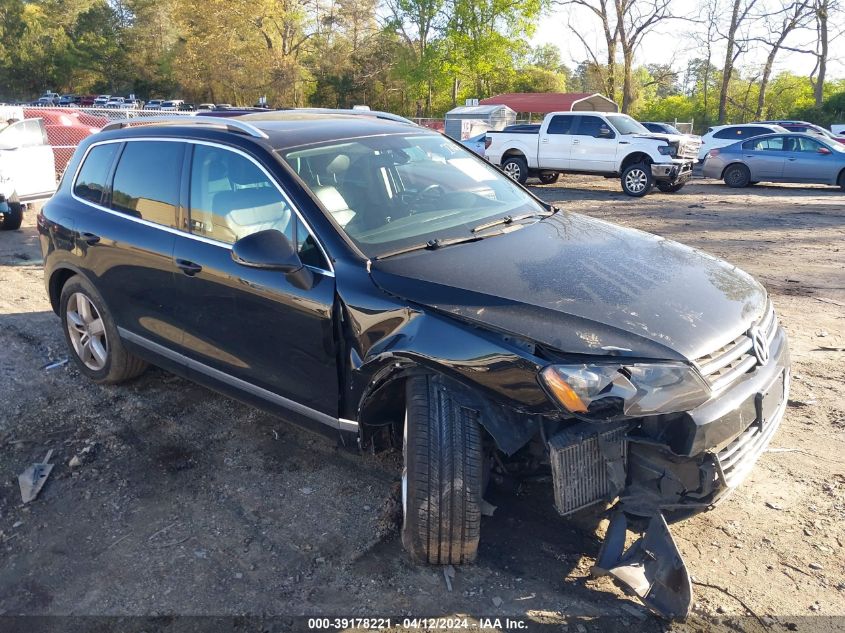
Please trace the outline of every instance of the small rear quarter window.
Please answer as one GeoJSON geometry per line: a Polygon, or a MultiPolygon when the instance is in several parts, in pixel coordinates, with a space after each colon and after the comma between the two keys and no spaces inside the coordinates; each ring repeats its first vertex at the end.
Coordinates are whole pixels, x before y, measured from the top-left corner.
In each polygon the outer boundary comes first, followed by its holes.
{"type": "Polygon", "coordinates": [[[102,203],[104,193],[107,187],[107,181],[111,165],[120,146],[119,142],[94,146],[88,153],[80,170],[73,188],[74,194],[80,198],[98,204],[102,203]]]}

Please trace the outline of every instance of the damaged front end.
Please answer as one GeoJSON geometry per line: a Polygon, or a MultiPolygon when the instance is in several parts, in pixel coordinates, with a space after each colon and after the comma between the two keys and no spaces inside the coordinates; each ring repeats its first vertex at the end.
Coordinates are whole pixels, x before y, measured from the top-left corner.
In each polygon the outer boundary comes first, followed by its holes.
{"type": "MultiPolygon", "coordinates": [[[[551,434],[546,441],[553,477],[556,508],[561,515],[568,515],[596,503],[612,501],[611,519],[601,551],[592,572],[594,576],[608,575],[657,614],[672,619],[686,619],[692,605],[691,579],[668,527],[665,514],[688,510],[703,510],[712,507],[743,481],[771,440],[784,416],[789,388],[789,356],[785,333],[772,323],[766,354],[705,402],[692,409],[668,415],[651,415],[608,422],[582,419],[551,434]],[[628,531],[641,534],[626,551],[625,546],[628,531]]],[[[602,392],[623,394],[628,387],[610,382],[601,387],[602,392]]],[[[583,384],[575,389],[581,396],[589,392],[583,384]]],[[[576,383],[571,372],[567,380],[576,383]]]]}

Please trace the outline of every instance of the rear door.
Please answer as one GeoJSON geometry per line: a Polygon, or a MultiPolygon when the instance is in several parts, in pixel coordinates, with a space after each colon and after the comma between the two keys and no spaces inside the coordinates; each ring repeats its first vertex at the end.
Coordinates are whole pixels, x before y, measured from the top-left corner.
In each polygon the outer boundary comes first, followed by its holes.
{"type": "Polygon", "coordinates": [[[569,168],[573,137],[571,133],[574,120],[578,117],[568,115],[554,115],[549,122],[545,131],[541,130],[538,161],[539,166],[544,169],[555,169],[564,170],[569,168]]]}
{"type": "Polygon", "coordinates": [[[142,339],[168,348],[178,343],[178,333],[174,324],[180,300],[176,292],[172,255],[180,204],[179,200],[184,143],[155,140],[132,140],[92,145],[85,158],[73,189],[73,197],[88,204],[89,211],[77,217],[75,226],[77,247],[83,254],[85,265],[112,314],[123,338],[142,339]],[[111,185],[103,191],[101,184],[104,171],[109,171],[111,185]]]}
{"type": "Polygon", "coordinates": [[[598,116],[589,114],[582,114],[577,117],[577,125],[572,138],[572,150],[570,155],[571,169],[595,172],[613,172],[615,168],[617,145],[617,134],[604,119],[598,116]]]}
{"type": "Polygon", "coordinates": [[[743,162],[749,167],[752,181],[761,181],[778,180],[782,178],[787,154],[784,150],[784,136],[776,136],[746,141],[742,146],[743,162]]]}
{"type": "Polygon", "coordinates": [[[182,343],[180,350],[199,379],[212,379],[294,410],[301,406],[331,417],[337,417],[338,381],[333,326],[335,278],[326,257],[282,189],[260,164],[244,152],[222,146],[193,143],[188,186],[189,212],[185,222],[191,233],[177,236],[173,258],[176,269],[180,308],[177,317],[182,343]],[[239,265],[232,259],[232,244],[246,235],[268,229],[279,231],[298,244],[301,259],[314,273],[314,284],[306,289],[295,286],[284,273],[239,265]]]}

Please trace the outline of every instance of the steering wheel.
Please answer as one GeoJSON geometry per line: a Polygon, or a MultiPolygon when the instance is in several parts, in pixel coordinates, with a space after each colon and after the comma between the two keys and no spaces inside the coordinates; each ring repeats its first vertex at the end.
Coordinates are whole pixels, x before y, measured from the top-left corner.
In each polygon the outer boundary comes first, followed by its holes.
{"type": "Polygon", "coordinates": [[[429,195],[435,191],[439,191],[440,192],[437,197],[442,197],[445,193],[443,188],[440,184],[434,183],[427,186],[417,193],[416,197],[420,198],[427,197],[432,198],[435,196],[429,195]]]}

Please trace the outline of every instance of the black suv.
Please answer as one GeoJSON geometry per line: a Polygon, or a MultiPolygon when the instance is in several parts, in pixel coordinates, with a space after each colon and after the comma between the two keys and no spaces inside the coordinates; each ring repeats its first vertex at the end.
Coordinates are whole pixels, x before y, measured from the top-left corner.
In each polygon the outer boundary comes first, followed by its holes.
{"type": "Polygon", "coordinates": [[[768,444],[783,417],[789,382],[788,344],[763,287],[742,271],[713,257],[661,238],[552,207],[458,144],[425,128],[369,117],[288,111],[221,119],[198,117],[139,126],[117,121],[79,145],[59,188],[38,217],[47,291],[80,371],[97,382],[116,383],[141,374],[149,362],[296,421],[320,427],[361,448],[402,447],[403,544],[415,560],[438,564],[470,562],[477,554],[482,497],[489,469],[551,474],[558,512],[566,515],[598,502],[619,499],[595,573],[610,573],[663,613],[683,617],[690,606],[690,583],[661,513],[668,509],[708,507],[742,479],[768,444]],[[645,532],[642,539],[623,553],[627,527],[645,532]]]}

